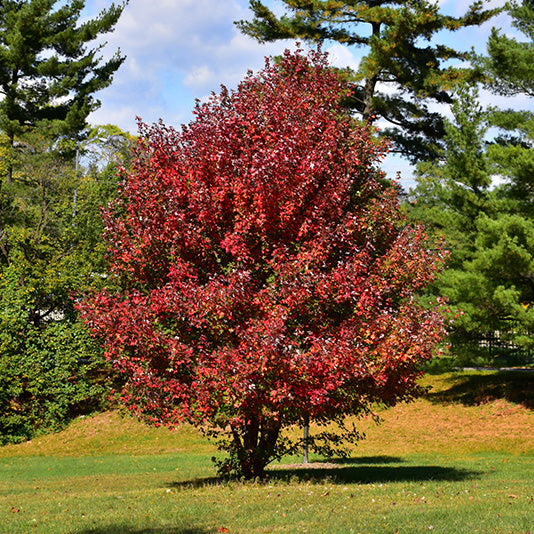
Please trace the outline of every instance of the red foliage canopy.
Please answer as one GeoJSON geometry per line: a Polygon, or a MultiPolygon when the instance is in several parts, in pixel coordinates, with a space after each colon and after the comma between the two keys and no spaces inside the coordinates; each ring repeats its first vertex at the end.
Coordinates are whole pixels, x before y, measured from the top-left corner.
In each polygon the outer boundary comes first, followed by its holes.
{"type": "Polygon", "coordinates": [[[422,230],[406,226],[398,205],[395,189],[387,186],[375,166],[384,152],[370,129],[355,122],[341,104],[347,90],[322,53],[313,51],[308,57],[287,52],[279,62],[270,63],[257,75],[249,74],[234,93],[223,90],[195,108],[196,119],[180,131],[161,125],[141,126],[141,138],[134,170],[126,176],[117,201],[105,214],[111,271],[120,289],[91,295],[80,306],[85,320],[105,344],[107,355],[128,378],[122,397],[129,407],[154,423],[173,425],[181,421],[232,429],[233,444],[242,465],[253,454],[261,456],[259,473],[274,454],[270,444],[284,426],[309,419],[322,421],[360,413],[374,400],[392,404],[417,394],[417,371],[443,333],[440,313],[420,306],[414,295],[433,278],[440,263],[436,250],[428,250],[422,230]]]}

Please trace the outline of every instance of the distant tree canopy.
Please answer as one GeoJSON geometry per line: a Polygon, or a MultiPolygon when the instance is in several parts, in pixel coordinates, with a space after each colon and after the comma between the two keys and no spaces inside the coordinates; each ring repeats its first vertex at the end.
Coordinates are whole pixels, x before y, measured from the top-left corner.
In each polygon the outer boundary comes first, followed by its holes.
{"type": "Polygon", "coordinates": [[[356,71],[348,75],[353,81],[353,93],[346,103],[366,120],[373,116],[384,119],[388,124],[383,133],[393,140],[393,150],[400,153],[413,162],[435,158],[438,154],[445,133],[441,114],[431,110],[430,104],[452,104],[450,92],[459,82],[475,77],[474,70],[451,65],[449,60],[466,60],[468,54],[435,42],[439,33],[482,24],[499,11],[495,9],[483,9],[484,1],[474,2],[461,17],[446,16],[441,13],[437,2],[422,1],[386,0],[280,0],[288,12],[279,18],[259,0],[249,0],[254,17],[251,21],[240,21],[236,24],[245,33],[262,42],[280,39],[304,39],[308,41],[335,41],[346,45],[365,48],[367,52],[356,71]]]}

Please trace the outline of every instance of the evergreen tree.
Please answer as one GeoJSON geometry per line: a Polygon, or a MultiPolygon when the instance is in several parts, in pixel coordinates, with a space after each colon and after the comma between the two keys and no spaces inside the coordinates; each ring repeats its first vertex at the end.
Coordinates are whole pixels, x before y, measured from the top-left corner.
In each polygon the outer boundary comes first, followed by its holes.
{"type": "MultiPolygon", "coordinates": [[[[534,144],[534,112],[527,110],[503,109],[490,108],[488,119],[490,125],[499,128],[500,134],[490,148],[489,153],[495,173],[506,180],[501,190],[510,203],[509,210],[532,217],[534,213],[534,152],[532,148],[534,144]]],[[[493,29],[487,44],[488,57],[478,57],[479,64],[487,74],[487,86],[495,93],[506,96],[522,96],[527,98],[534,97],[534,1],[526,0],[520,3],[511,2],[506,5],[514,26],[523,36],[522,41],[502,34],[500,30],[493,29]]]]}
{"type": "Polygon", "coordinates": [[[534,309],[529,308],[534,299],[534,221],[513,211],[505,189],[492,187],[492,167],[485,140],[486,128],[486,115],[478,104],[477,90],[463,87],[457,93],[457,100],[453,106],[454,122],[446,122],[446,150],[441,164],[422,164],[418,166],[417,186],[413,192],[415,198],[411,214],[413,218],[423,221],[446,241],[450,256],[447,266],[433,287],[433,293],[448,297],[452,319],[449,335],[454,353],[460,360],[473,362],[478,357],[487,358],[488,352],[483,343],[485,338],[499,336],[500,352],[488,356],[501,355],[511,348],[531,349],[532,341],[526,333],[534,327],[534,309]]]}
{"type": "Polygon", "coordinates": [[[476,231],[476,218],[482,213],[490,213],[493,208],[489,193],[491,180],[484,138],[486,131],[483,111],[478,102],[478,92],[476,88],[462,84],[455,93],[455,100],[451,108],[455,121],[444,120],[445,133],[445,147],[439,159],[433,162],[420,162],[416,168],[417,187],[412,192],[415,201],[411,209],[412,217],[425,222],[429,227],[446,236],[448,247],[452,251],[448,266],[461,266],[462,262],[471,255],[476,231]]]}
{"type": "Polygon", "coordinates": [[[394,149],[413,161],[436,158],[444,130],[442,116],[429,108],[429,103],[448,104],[452,103],[449,91],[457,82],[475,76],[472,70],[451,66],[449,60],[466,60],[467,54],[441,44],[434,44],[436,34],[444,30],[454,31],[464,27],[482,24],[499,10],[484,10],[482,1],[474,2],[462,17],[453,17],[440,14],[438,2],[393,0],[281,0],[289,12],[279,18],[259,0],[249,0],[254,16],[253,21],[240,21],[236,24],[245,33],[262,42],[288,38],[300,38],[310,41],[336,41],[350,46],[365,47],[367,51],[357,71],[353,73],[354,92],[348,103],[366,120],[374,116],[385,119],[389,125],[384,131],[394,142],[394,149]]]}
{"type": "Polygon", "coordinates": [[[80,22],[81,13],[85,4],[85,0],[70,0],[66,3],[55,0],[5,0],[0,3],[0,92],[3,97],[0,101],[0,130],[6,134],[11,146],[16,137],[38,125],[45,128],[54,138],[79,135],[86,127],[86,117],[100,105],[93,96],[95,92],[108,86],[112,81],[113,75],[125,59],[118,51],[111,59],[104,61],[100,55],[104,43],[88,49],[89,44],[102,34],[112,31],[126,5],[112,5],[92,20],[80,22]]]}
{"type": "Polygon", "coordinates": [[[511,17],[513,26],[525,37],[520,41],[515,38],[504,35],[499,29],[493,28],[487,44],[488,58],[479,58],[488,76],[488,85],[497,93],[505,96],[523,94],[534,97],[534,49],[532,42],[534,35],[534,2],[530,0],[524,0],[519,3],[515,1],[507,2],[506,7],[508,13],[511,17]]]}

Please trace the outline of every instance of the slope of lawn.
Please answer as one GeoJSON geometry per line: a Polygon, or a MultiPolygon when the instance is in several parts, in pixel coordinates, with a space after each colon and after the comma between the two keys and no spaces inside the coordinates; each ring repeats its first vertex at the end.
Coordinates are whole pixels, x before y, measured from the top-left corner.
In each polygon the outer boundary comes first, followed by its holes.
{"type": "Polygon", "coordinates": [[[78,420],[63,432],[37,438],[28,443],[0,448],[0,533],[159,534],[312,532],[317,533],[534,533],[534,373],[488,373],[473,372],[425,377],[424,383],[432,388],[421,400],[378,412],[384,421],[377,427],[370,419],[358,422],[368,437],[351,449],[349,458],[341,460],[318,458],[306,469],[299,465],[299,458],[288,458],[270,469],[268,479],[261,483],[222,482],[216,479],[210,458],[218,451],[195,430],[186,427],[174,432],[146,427],[132,419],[112,412],[78,420]]]}

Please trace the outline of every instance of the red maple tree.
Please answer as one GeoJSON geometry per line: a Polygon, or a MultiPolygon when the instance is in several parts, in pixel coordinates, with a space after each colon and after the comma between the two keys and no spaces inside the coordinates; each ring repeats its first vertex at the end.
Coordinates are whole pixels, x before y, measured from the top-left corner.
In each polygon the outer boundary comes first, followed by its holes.
{"type": "Polygon", "coordinates": [[[259,74],[250,73],[233,93],[224,88],[204,104],[197,103],[194,120],[179,131],[163,125],[140,126],[141,138],[133,171],[126,175],[117,201],[104,213],[112,279],[118,288],[87,296],[80,306],[85,321],[104,342],[107,356],[128,379],[121,396],[129,408],[152,423],[174,426],[184,421],[228,435],[224,447],[230,454],[221,468],[240,472],[246,478],[262,476],[266,465],[291,445],[280,436],[284,427],[309,421],[323,423],[365,413],[374,401],[391,405],[417,395],[419,370],[443,334],[440,310],[420,306],[415,294],[433,279],[440,265],[439,252],[428,248],[423,230],[406,225],[395,192],[375,166],[384,153],[369,127],[357,123],[341,105],[348,89],[319,50],[304,56],[299,50],[267,64],[259,74]]]}

